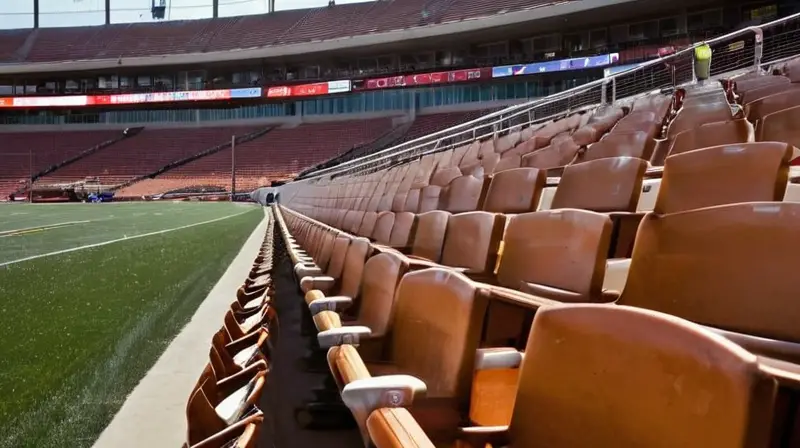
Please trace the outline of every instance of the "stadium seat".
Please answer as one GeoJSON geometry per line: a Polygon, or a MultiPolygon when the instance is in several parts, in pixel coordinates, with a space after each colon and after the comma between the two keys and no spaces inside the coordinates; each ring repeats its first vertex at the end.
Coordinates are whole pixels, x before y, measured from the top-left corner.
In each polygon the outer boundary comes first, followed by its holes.
{"type": "Polygon", "coordinates": [[[667,158],[654,210],[657,214],[666,214],[731,203],[762,201],[782,201],[786,191],[789,174],[789,164],[794,148],[789,144],[773,142],[755,142],[736,145],[714,146],[682,153],[667,158]]]}
{"type": "Polygon", "coordinates": [[[499,358],[513,368],[519,365],[519,384],[510,421],[504,426],[462,428],[459,438],[472,448],[491,446],[526,447],[624,446],[639,445],[655,447],[769,446],[776,382],[760,369],[756,357],[725,339],[689,322],[651,311],[611,305],[571,305],[542,308],[536,313],[524,355],[499,358]],[[674,371],[680,371],[680,387],[676,389],[674,371]]]}
{"type": "MultiPolygon", "coordinates": [[[[235,424],[244,422],[253,423],[252,416],[260,414],[256,405],[261,396],[265,382],[267,367],[266,362],[260,361],[233,375],[220,379],[210,364],[204,370],[189,400],[187,411],[188,428],[187,433],[187,442],[189,446],[199,443],[235,424]]],[[[216,356],[214,348],[211,352],[212,356],[216,356]]]]}
{"type": "Polygon", "coordinates": [[[655,142],[646,131],[633,131],[619,132],[615,130],[606,135],[599,141],[588,146],[587,150],[579,153],[575,163],[587,162],[604,158],[617,157],[634,157],[646,160],[650,160],[655,142]]]}
{"type": "Polygon", "coordinates": [[[410,256],[429,260],[438,263],[440,262],[447,228],[449,220],[452,215],[448,212],[439,210],[435,210],[417,215],[416,228],[413,241],[410,252],[410,256]]]}
{"type": "Polygon", "coordinates": [[[796,308],[785,304],[792,301],[797,288],[793,271],[795,251],[790,249],[794,243],[794,229],[800,213],[800,204],[781,202],[756,202],[723,205],[663,215],[647,215],[641,223],[626,284],[617,303],[660,311],[713,327],[775,340],[798,342],[796,308]],[[670,272],[668,278],[653,273],[670,272]]]}
{"type": "Polygon", "coordinates": [[[513,216],[508,223],[503,244],[503,252],[497,267],[496,283],[501,286],[526,292],[543,298],[565,302],[612,302],[616,297],[615,293],[605,294],[601,289],[605,273],[606,259],[611,239],[612,221],[607,215],[584,210],[561,209],[527,213],[513,216]]]}
{"type": "Polygon", "coordinates": [[[454,431],[464,418],[463,409],[467,409],[472,369],[475,353],[479,342],[482,323],[488,301],[477,285],[461,274],[442,268],[432,268],[406,274],[400,282],[395,300],[393,335],[386,353],[386,363],[366,363],[367,370],[374,375],[405,374],[419,378],[428,386],[424,399],[415,400],[411,412],[424,430],[435,441],[452,441],[455,435],[454,431]]]}
{"type": "Polygon", "coordinates": [[[546,171],[534,168],[515,168],[496,173],[492,177],[482,205],[482,210],[495,213],[512,214],[534,211],[538,208],[540,198],[546,182],[546,171]]]}
{"type": "Polygon", "coordinates": [[[262,361],[267,361],[266,354],[271,352],[269,345],[269,333],[265,328],[260,328],[243,337],[236,340],[231,340],[230,336],[224,327],[212,336],[212,346],[219,357],[212,357],[212,366],[215,360],[219,363],[214,367],[221,375],[226,377],[239,372],[255,362],[262,361]]]}
{"type": "Polygon", "coordinates": [[[256,448],[258,444],[261,427],[263,420],[263,414],[259,411],[246,419],[230,426],[189,447],[190,448],[226,448],[230,447],[241,448],[256,448]]]}
{"type": "Polygon", "coordinates": [[[316,291],[311,291],[307,296],[307,303],[319,333],[317,337],[320,347],[326,349],[332,346],[343,344],[342,339],[348,339],[362,346],[359,350],[366,359],[378,360],[382,351],[382,338],[389,333],[396,288],[402,277],[408,270],[408,265],[400,254],[382,253],[370,258],[364,265],[358,296],[347,296],[325,297],[316,291]],[[350,310],[348,318],[344,322],[339,313],[350,310]],[[362,326],[369,330],[369,334],[364,333],[362,326]],[[352,328],[358,330],[351,333],[346,332],[352,328]],[[369,341],[369,346],[363,347],[369,341]]]}

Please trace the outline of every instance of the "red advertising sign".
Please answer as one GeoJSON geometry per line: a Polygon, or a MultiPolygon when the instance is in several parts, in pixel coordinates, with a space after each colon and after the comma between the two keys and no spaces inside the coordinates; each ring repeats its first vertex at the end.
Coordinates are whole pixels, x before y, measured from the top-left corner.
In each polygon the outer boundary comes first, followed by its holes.
{"type": "Polygon", "coordinates": [[[315,96],[348,92],[351,90],[351,84],[348,79],[343,81],[335,81],[289,86],[277,86],[268,88],[264,91],[267,98],[285,98],[292,97],[315,96]]]}
{"type": "Polygon", "coordinates": [[[37,96],[0,98],[0,108],[26,108],[49,107],[76,107],[96,105],[121,105],[196,101],[216,101],[234,99],[257,98],[262,97],[262,90],[259,86],[251,88],[188,91],[123,94],[107,95],[97,95],[37,96]]]}
{"type": "Polygon", "coordinates": [[[491,79],[491,68],[477,68],[473,69],[466,69],[441,72],[437,72],[379,78],[368,79],[363,82],[360,87],[353,90],[372,89],[379,89],[401,87],[409,87],[435,84],[454,83],[480,80],[483,79],[491,79]]]}

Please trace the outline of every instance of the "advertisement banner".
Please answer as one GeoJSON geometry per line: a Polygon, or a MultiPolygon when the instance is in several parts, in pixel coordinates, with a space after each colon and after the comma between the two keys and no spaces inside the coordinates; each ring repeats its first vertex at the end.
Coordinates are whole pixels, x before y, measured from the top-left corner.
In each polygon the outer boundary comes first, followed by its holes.
{"type": "Polygon", "coordinates": [[[576,70],[601,67],[613,64],[619,61],[619,53],[612,53],[604,55],[542,62],[526,64],[503,66],[492,68],[492,78],[498,78],[525,75],[540,73],[550,73],[563,71],[576,70]]]}
{"type": "Polygon", "coordinates": [[[70,107],[100,105],[122,105],[198,101],[215,101],[232,99],[257,98],[262,97],[262,90],[259,86],[254,88],[189,91],[102,95],[86,96],[88,95],[24,97],[0,98],[0,107],[16,107],[20,108],[43,107],[70,107]]]}
{"type": "Polygon", "coordinates": [[[389,88],[422,86],[435,84],[454,83],[480,80],[491,78],[491,69],[487,68],[477,68],[473,69],[465,69],[441,72],[437,72],[368,79],[355,82],[358,84],[353,86],[353,90],[371,90],[389,88]]]}
{"type": "Polygon", "coordinates": [[[286,98],[293,97],[316,96],[340,93],[345,93],[351,91],[351,81],[347,80],[341,80],[337,81],[323,82],[290,86],[278,86],[266,88],[265,96],[269,98],[286,98]]]}

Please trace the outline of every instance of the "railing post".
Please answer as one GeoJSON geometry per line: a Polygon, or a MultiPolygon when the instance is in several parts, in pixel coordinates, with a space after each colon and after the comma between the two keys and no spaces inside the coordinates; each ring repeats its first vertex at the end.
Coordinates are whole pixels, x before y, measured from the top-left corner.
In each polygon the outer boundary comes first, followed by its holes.
{"type": "Polygon", "coordinates": [[[608,80],[605,80],[601,85],[601,105],[605,105],[608,104],[607,99],[607,92],[608,80]]]}
{"type": "Polygon", "coordinates": [[[617,98],[617,86],[616,77],[615,77],[611,79],[612,85],[612,95],[611,102],[612,104],[616,102],[617,98]]]}
{"type": "Polygon", "coordinates": [[[755,36],[754,61],[754,65],[757,69],[760,67],[763,55],[763,31],[761,27],[755,27],[754,30],[755,36]]]}

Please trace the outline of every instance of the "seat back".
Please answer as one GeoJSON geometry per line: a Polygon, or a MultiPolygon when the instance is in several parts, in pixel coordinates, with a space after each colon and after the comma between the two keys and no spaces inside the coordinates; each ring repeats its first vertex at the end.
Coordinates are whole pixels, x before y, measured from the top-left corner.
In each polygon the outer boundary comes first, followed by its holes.
{"type": "Polygon", "coordinates": [[[800,105],[800,89],[794,89],[768,96],[748,104],[746,108],[748,120],[757,124],[758,129],[761,119],[765,116],[775,112],[799,105],[800,105]]]}
{"type": "Polygon", "coordinates": [[[712,206],[741,202],[768,201],[781,201],[786,191],[789,173],[789,164],[794,148],[786,143],[770,142],[757,142],[737,145],[717,146],[687,152],[667,158],[654,209],[654,213],[665,214],[712,206]]]}
{"type": "Polygon", "coordinates": [[[488,273],[494,268],[504,228],[505,216],[486,212],[479,211],[452,215],[449,219],[445,236],[441,260],[441,264],[453,267],[465,268],[473,272],[488,273]]]}
{"type": "Polygon", "coordinates": [[[654,146],[653,140],[649,137],[647,132],[643,131],[619,132],[613,131],[598,142],[589,146],[585,152],[579,155],[577,162],[586,162],[599,159],[613,157],[632,157],[649,160],[654,146]]]}
{"type": "Polygon", "coordinates": [[[419,194],[419,198],[417,202],[417,207],[413,209],[409,208],[405,211],[413,213],[424,213],[430,211],[439,209],[442,191],[445,187],[437,185],[429,185],[420,190],[419,194]]]}
{"type": "Polygon", "coordinates": [[[408,212],[400,212],[395,214],[394,224],[390,236],[389,245],[398,248],[403,248],[409,245],[409,241],[412,233],[415,219],[415,214],[408,212]]]}
{"type": "Polygon", "coordinates": [[[387,211],[379,214],[376,220],[372,236],[373,240],[380,244],[388,245],[391,238],[391,234],[395,219],[395,212],[387,211]]]}
{"type": "Polygon", "coordinates": [[[329,262],[327,266],[326,275],[336,279],[340,278],[345,265],[345,261],[351,240],[350,236],[343,235],[339,235],[334,242],[329,262]]]}
{"type": "Polygon", "coordinates": [[[453,180],[461,176],[462,174],[460,168],[453,166],[448,167],[444,167],[436,171],[432,177],[431,176],[430,185],[442,187],[447,186],[453,180]]]}
{"type": "Polygon", "coordinates": [[[569,164],[574,160],[580,148],[571,138],[566,138],[558,142],[555,142],[548,146],[522,157],[521,166],[542,169],[544,170],[561,167],[569,164]]]}
{"type": "MultiPolygon", "coordinates": [[[[212,400],[216,401],[216,397],[208,397],[205,391],[208,390],[207,383],[216,381],[211,367],[209,363],[202,373],[197,385],[190,396],[186,409],[187,423],[187,443],[190,445],[196,444],[213,435],[225,429],[227,426],[226,422],[219,417],[215,411],[212,400]]],[[[215,383],[211,390],[216,391],[215,383]]]]}
{"type": "Polygon", "coordinates": [[[641,159],[630,157],[616,157],[600,159],[568,166],[564,170],[552,201],[551,208],[572,208],[590,210],[598,212],[635,212],[641,194],[644,175],[647,168],[647,162],[641,159]]]}
{"type": "Polygon", "coordinates": [[[447,226],[451,213],[444,211],[431,211],[417,216],[417,224],[411,251],[411,255],[427,259],[435,262],[439,262],[441,258],[447,226]]]}
{"type": "Polygon", "coordinates": [[[483,205],[483,211],[509,214],[530,212],[537,209],[541,195],[546,183],[546,171],[534,168],[519,168],[503,171],[494,175],[491,180],[483,205]]]}
{"type": "Polygon", "coordinates": [[[393,314],[394,301],[396,288],[401,278],[408,271],[408,264],[396,253],[379,253],[368,260],[364,266],[361,284],[361,295],[358,304],[358,315],[357,319],[360,325],[368,326],[372,331],[371,336],[380,337],[387,333],[393,314]]]}
{"type": "Polygon", "coordinates": [[[498,162],[494,169],[493,173],[496,174],[510,169],[519,168],[521,164],[521,156],[518,154],[510,154],[502,156],[498,162]]]}
{"type": "Polygon", "coordinates": [[[361,278],[363,273],[364,265],[370,253],[371,249],[370,241],[365,238],[353,238],[348,248],[343,267],[339,291],[339,295],[355,298],[359,296],[361,278]]]}
{"type": "Polygon", "coordinates": [[[486,294],[479,290],[476,284],[461,274],[445,268],[431,268],[406,274],[400,282],[397,292],[390,350],[391,359],[398,371],[417,377],[427,384],[427,398],[460,398],[467,404],[476,349],[479,342],[482,324],[488,301],[486,294]]]}
{"type": "Polygon", "coordinates": [[[532,292],[528,284],[537,285],[536,294],[555,300],[577,302],[596,301],[600,298],[606,265],[606,258],[610,245],[612,222],[607,215],[584,210],[562,209],[519,214],[511,218],[505,232],[502,256],[497,269],[497,281],[500,286],[532,292]],[[547,295],[548,288],[556,290],[552,296],[547,295]]]}
{"type": "Polygon", "coordinates": [[[758,130],[757,141],[776,141],[789,143],[795,147],[800,147],[800,129],[797,125],[800,121],[800,105],[772,113],[764,116],[758,130]]]}
{"type": "Polygon", "coordinates": [[[726,145],[749,142],[754,140],[754,134],[751,124],[745,119],[741,119],[722,122],[709,123],[701,125],[676,135],[672,144],[669,150],[669,155],[674,155],[697,149],[713,146],[726,145]]]}
{"type": "Polygon", "coordinates": [[[768,447],[776,383],[760,371],[755,356],[729,341],[689,322],[663,314],[628,307],[583,304],[542,308],[535,315],[521,370],[520,381],[509,431],[512,447],[611,447],[636,446],[657,448],[768,447]]]}
{"type": "Polygon", "coordinates": [[[800,277],[796,272],[800,259],[800,251],[794,250],[797,243],[797,230],[800,225],[800,203],[757,202],[724,205],[664,215],[648,214],[641,222],[635,243],[627,280],[618,303],[660,311],[706,325],[737,332],[786,341],[800,342],[800,307],[796,306],[800,277]]]}
{"type": "MultiPolygon", "coordinates": [[[[440,209],[455,213],[459,213],[463,212],[474,211],[478,209],[484,186],[484,181],[482,176],[478,177],[471,175],[463,175],[453,180],[446,188],[440,198],[440,209]]],[[[422,212],[430,210],[421,210],[422,212]]]]}
{"type": "Polygon", "coordinates": [[[667,137],[671,139],[681,132],[688,130],[703,124],[716,122],[729,121],[733,119],[730,105],[720,90],[720,96],[711,98],[707,101],[700,101],[692,105],[684,105],[671,123],[667,131],[667,137]]]}
{"type": "Polygon", "coordinates": [[[378,215],[378,213],[374,211],[369,211],[364,214],[361,224],[357,233],[358,237],[359,236],[370,238],[373,234],[378,215]]]}

